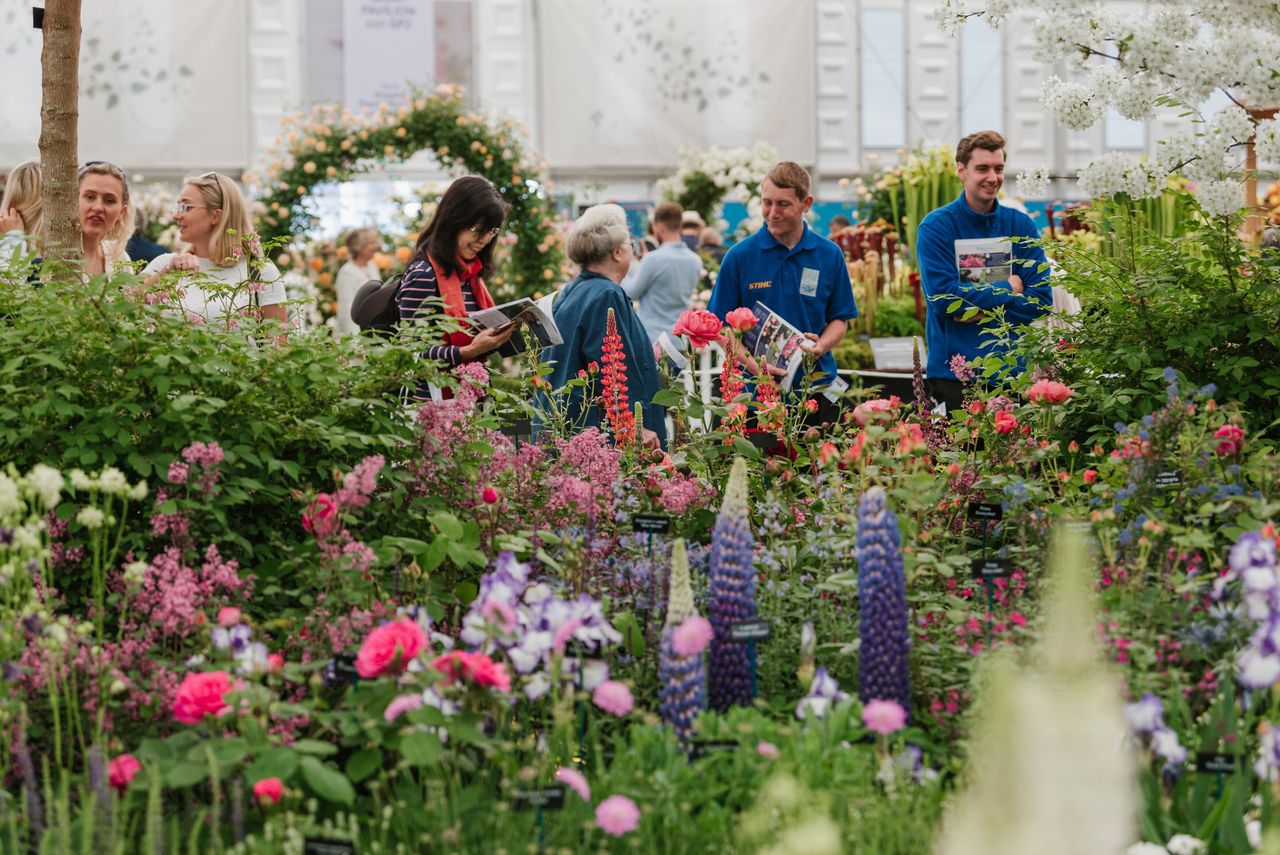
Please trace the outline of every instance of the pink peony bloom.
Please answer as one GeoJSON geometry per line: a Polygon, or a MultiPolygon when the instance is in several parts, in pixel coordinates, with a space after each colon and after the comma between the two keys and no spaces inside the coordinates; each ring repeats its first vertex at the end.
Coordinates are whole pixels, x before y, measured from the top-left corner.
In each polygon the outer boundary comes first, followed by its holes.
{"type": "Polygon", "coordinates": [[[780,755],[780,751],[778,747],[772,743],[762,740],[757,744],[756,749],[757,754],[769,760],[777,759],[780,755]]]}
{"type": "Polygon", "coordinates": [[[675,628],[672,634],[672,644],[675,651],[678,655],[685,657],[698,655],[706,648],[713,636],[713,630],[709,620],[698,615],[694,615],[675,628]]]}
{"type": "Polygon", "coordinates": [[[499,498],[498,491],[492,486],[486,486],[482,493],[482,499],[485,504],[493,504],[497,502],[499,498]]]}
{"type": "Polygon", "coordinates": [[[633,707],[633,700],[630,690],[625,684],[612,680],[608,680],[597,686],[592,695],[592,700],[597,706],[605,711],[617,716],[625,716],[630,713],[633,707]]]}
{"type": "Polygon", "coordinates": [[[332,497],[324,492],[317,496],[310,509],[310,514],[302,513],[302,525],[306,531],[315,533],[319,536],[326,536],[332,532],[332,522],[337,516],[338,508],[332,497]]]}
{"type": "Polygon", "coordinates": [[[859,425],[865,426],[875,415],[891,411],[901,404],[901,400],[896,395],[886,399],[874,399],[860,403],[853,409],[853,416],[859,425]]]}
{"type": "Polygon", "coordinates": [[[893,701],[871,700],[865,706],[862,713],[863,721],[868,730],[884,735],[890,734],[904,727],[906,720],[905,710],[897,703],[893,701]]]}
{"type": "Polygon", "coordinates": [[[1224,424],[1215,431],[1214,437],[1219,440],[1215,453],[1220,456],[1237,456],[1243,448],[1244,432],[1239,426],[1232,424],[1224,424]]]}
{"type": "Polygon", "coordinates": [[[1049,380],[1039,380],[1033,384],[1028,392],[1028,399],[1033,403],[1042,403],[1054,405],[1062,403],[1069,399],[1074,394],[1072,389],[1063,384],[1049,380]]]}
{"type": "Polygon", "coordinates": [[[231,682],[229,675],[225,671],[188,673],[177,689],[173,703],[172,710],[174,717],[183,724],[194,725],[201,723],[207,715],[221,716],[231,710],[224,697],[236,688],[231,682]]]}
{"type": "Polygon", "coordinates": [[[625,796],[615,795],[604,800],[596,809],[597,826],[608,834],[619,837],[637,828],[639,817],[639,810],[633,801],[625,796]]]}
{"type": "Polygon", "coordinates": [[[261,803],[268,804],[278,804],[282,798],[284,793],[283,782],[277,776],[260,780],[254,784],[252,790],[261,803]]]}
{"type": "Polygon", "coordinates": [[[703,309],[685,311],[679,317],[673,328],[674,334],[687,336],[694,348],[701,349],[716,340],[720,334],[721,324],[719,319],[713,312],[703,309]]]}
{"type": "Polygon", "coordinates": [[[586,778],[579,772],[571,768],[561,767],[556,770],[554,778],[558,781],[570,787],[585,801],[589,802],[591,798],[591,790],[586,778]]]}
{"type": "Polygon", "coordinates": [[[228,629],[240,623],[241,621],[241,610],[235,607],[229,606],[225,606],[219,609],[216,619],[219,626],[228,629]]]}
{"type": "Polygon", "coordinates": [[[725,322],[731,327],[741,332],[745,332],[753,328],[757,322],[757,318],[754,312],[748,307],[741,307],[730,311],[725,315],[725,322]]]}
{"type": "Polygon", "coordinates": [[[384,718],[387,723],[392,723],[400,716],[407,712],[417,709],[423,705],[423,699],[421,694],[409,694],[396,697],[389,702],[384,712],[384,718]]]}
{"type": "Polygon", "coordinates": [[[387,673],[400,673],[427,645],[427,638],[417,621],[402,619],[383,624],[372,630],[357,654],[356,667],[358,675],[364,679],[372,679],[387,673]]]}
{"type": "Polygon", "coordinates": [[[123,795],[132,780],[142,768],[141,764],[133,755],[123,754],[109,761],[108,768],[108,776],[110,785],[123,795]]]}

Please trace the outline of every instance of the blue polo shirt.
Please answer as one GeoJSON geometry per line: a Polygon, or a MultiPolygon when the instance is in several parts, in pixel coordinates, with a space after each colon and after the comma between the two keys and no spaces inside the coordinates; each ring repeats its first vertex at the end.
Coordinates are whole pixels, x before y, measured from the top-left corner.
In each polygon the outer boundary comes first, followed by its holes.
{"type": "MultiPolygon", "coordinates": [[[[804,234],[795,247],[789,249],[775,240],[766,227],[730,248],[722,261],[708,309],[723,320],[728,312],[740,307],[752,307],[758,300],[802,331],[820,334],[831,321],[858,318],[852,286],[843,252],[835,243],[817,234],[805,223],[804,234]]],[[[836,361],[828,351],[818,359],[811,381],[815,385],[823,385],[835,378],[836,361]]],[[[798,376],[796,382],[797,389],[803,379],[798,376]]]]}

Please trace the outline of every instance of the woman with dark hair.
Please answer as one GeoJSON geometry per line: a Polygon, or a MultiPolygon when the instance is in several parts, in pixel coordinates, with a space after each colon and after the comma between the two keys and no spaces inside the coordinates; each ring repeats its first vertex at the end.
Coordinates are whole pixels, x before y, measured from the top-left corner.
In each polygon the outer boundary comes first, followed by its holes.
{"type": "MultiPolygon", "coordinates": [[[[434,297],[442,300],[444,314],[464,321],[469,312],[494,306],[494,302],[484,285],[483,276],[491,272],[494,242],[501,229],[508,207],[491,183],[477,176],[467,176],[454,181],[443,196],[431,221],[418,238],[413,259],[404,272],[399,294],[401,324],[429,316],[435,309],[423,302],[434,297]]],[[[509,324],[474,334],[461,330],[445,335],[443,344],[430,346],[424,354],[425,358],[439,360],[453,367],[465,362],[480,360],[507,342],[516,326],[509,324]]],[[[429,399],[428,384],[420,383],[416,394],[419,400],[429,399]]]]}

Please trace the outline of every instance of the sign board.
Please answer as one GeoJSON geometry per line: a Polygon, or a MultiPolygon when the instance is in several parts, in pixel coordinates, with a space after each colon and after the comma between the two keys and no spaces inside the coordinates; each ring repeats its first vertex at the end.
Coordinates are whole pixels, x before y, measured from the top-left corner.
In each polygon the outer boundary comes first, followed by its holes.
{"type": "Polygon", "coordinates": [[[973,576],[984,579],[1009,576],[1012,571],[1012,564],[1008,559],[998,558],[975,558],[971,564],[973,576]]]}
{"type": "Polygon", "coordinates": [[[350,111],[375,110],[383,103],[397,107],[409,101],[414,88],[428,90],[434,85],[435,63],[434,0],[395,0],[391,2],[376,0],[343,0],[343,74],[344,104],[350,111]]]}
{"type": "Polygon", "coordinates": [[[562,810],[565,799],[565,786],[556,784],[538,788],[517,790],[513,794],[513,802],[516,810],[520,811],[537,809],[548,810],[562,810]]]}
{"type": "Polygon", "coordinates": [[[771,634],[770,621],[763,619],[755,619],[740,622],[730,625],[730,632],[731,640],[738,642],[757,640],[767,640],[771,634]]]}
{"type": "MultiPolygon", "coordinates": [[[[871,338],[869,342],[873,355],[875,370],[914,370],[913,351],[913,343],[915,337],[907,337],[871,338]]],[[[924,343],[920,342],[920,355],[922,366],[926,361],[926,353],[924,343]]]]}
{"type": "Polygon", "coordinates": [[[740,748],[739,743],[734,741],[718,740],[695,740],[690,744],[689,756],[691,760],[715,753],[734,753],[740,748]]]}
{"type": "Polygon", "coordinates": [[[1002,505],[995,503],[971,502],[968,505],[968,518],[972,520],[992,521],[1001,520],[1003,516],[1003,510],[1002,505]]]}
{"type": "Polygon", "coordinates": [[[652,534],[666,534],[670,533],[671,517],[663,515],[651,515],[637,514],[632,519],[634,532],[652,534]]]}

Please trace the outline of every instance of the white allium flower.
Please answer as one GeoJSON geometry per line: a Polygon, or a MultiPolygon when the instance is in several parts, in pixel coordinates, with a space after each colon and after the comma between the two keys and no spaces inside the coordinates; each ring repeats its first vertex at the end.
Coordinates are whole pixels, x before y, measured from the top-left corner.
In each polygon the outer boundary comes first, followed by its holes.
{"type": "Polygon", "coordinates": [[[61,473],[57,470],[44,464],[36,464],[28,475],[28,482],[39,497],[47,510],[52,509],[57,505],[63,485],[63,479],[61,473]]]}
{"type": "Polygon", "coordinates": [[[139,481],[128,491],[128,498],[133,501],[140,501],[146,498],[148,494],[148,488],[145,481],[139,481]]]}
{"type": "Polygon", "coordinates": [[[0,471],[0,517],[4,517],[16,515],[23,510],[24,504],[20,498],[17,483],[7,475],[0,471]]]}
{"type": "Polygon", "coordinates": [[[98,480],[100,490],[109,495],[124,495],[128,489],[128,483],[123,472],[114,467],[105,467],[100,474],[98,480]]]}
{"type": "Polygon", "coordinates": [[[71,485],[76,491],[82,491],[92,489],[96,486],[86,473],[76,467],[69,473],[68,478],[71,485]]]}
{"type": "Polygon", "coordinates": [[[1186,834],[1177,834],[1167,842],[1166,847],[1170,855],[1202,855],[1207,849],[1207,844],[1202,840],[1186,834]]]}
{"type": "Polygon", "coordinates": [[[1095,124],[1102,118],[1106,102],[1094,93],[1085,84],[1064,81],[1055,75],[1043,83],[1041,101],[1067,128],[1079,130],[1088,128],[1095,124]]]}
{"type": "Polygon", "coordinates": [[[99,509],[93,506],[85,506],[76,515],[76,521],[86,528],[91,529],[99,529],[104,523],[106,518],[103,512],[99,509]]]}
{"type": "Polygon", "coordinates": [[[1230,180],[1207,181],[1197,185],[1196,196],[1201,206],[1208,214],[1216,216],[1226,216],[1236,213],[1244,204],[1243,191],[1242,187],[1238,182],[1230,180]]]}
{"type": "Polygon", "coordinates": [[[1049,189],[1049,178],[1047,170],[1043,167],[1038,167],[1018,174],[1016,179],[1017,185],[1017,195],[1025,199],[1037,199],[1047,196],[1049,189]]]}

